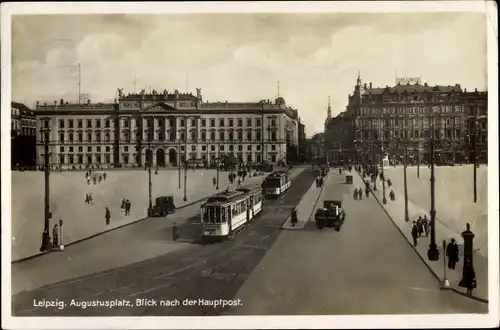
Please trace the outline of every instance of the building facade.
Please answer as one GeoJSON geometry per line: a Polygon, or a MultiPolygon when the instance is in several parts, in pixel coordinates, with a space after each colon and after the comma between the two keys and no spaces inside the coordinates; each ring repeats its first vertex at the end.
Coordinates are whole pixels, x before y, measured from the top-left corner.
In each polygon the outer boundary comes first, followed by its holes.
{"type": "Polygon", "coordinates": [[[425,162],[430,161],[430,142],[432,137],[434,144],[436,161],[463,161],[467,156],[469,145],[467,138],[468,130],[465,120],[473,118],[478,123],[478,127],[485,127],[479,134],[477,141],[484,141],[483,146],[478,145],[479,151],[486,143],[486,127],[485,123],[487,93],[475,92],[471,94],[462,89],[460,85],[448,86],[430,86],[426,84],[398,84],[393,87],[374,88],[371,83],[363,83],[359,75],[352,95],[349,95],[346,111],[334,118],[327,118],[325,129],[329,157],[334,158],[340,154],[349,159],[376,162],[380,162],[381,156],[388,156],[390,161],[398,163],[402,161],[407,149],[408,163],[425,162]],[[469,109],[476,109],[479,115],[468,114],[469,109]]]}
{"type": "Polygon", "coordinates": [[[197,95],[163,91],[159,93],[153,90],[149,95],[144,91],[125,95],[122,89],[118,89],[120,95],[113,104],[96,103],[70,104],[61,100],[52,105],[44,104],[37,104],[37,153],[40,164],[44,162],[45,141],[48,140],[50,164],[65,167],[85,167],[91,165],[122,167],[142,166],[149,163],[155,166],[177,166],[186,159],[192,162],[212,164],[222,155],[233,154],[243,163],[270,163],[287,162],[287,148],[298,145],[298,111],[287,107],[283,98],[278,98],[273,102],[266,100],[252,103],[204,102],[201,93],[201,89],[197,89],[197,95]]]}
{"type": "Polygon", "coordinates": [[[325,133],[316,133],[311,138],[306,140],[306,157],[307,161],[312,162],[310,161],[317,162],[324,162],[325,158],[325,154],[324,143],[325,133]]]}
{"type": "Polygon", "coordinates": [[[11,102],[11,164],[12,168],[21,167],[31,167],[36,165],[36,118],[34,112],[23,103],[15,102],[11,102]]]}
{"type": "Polygon", "coordinates": [[[305,161],[306,159],[306,139],[305,126],[304,124],[300,122],[300,118],[299,117],[298,132],[298,143],[299,147],[298,150],[298,161],[301,163],[305,161]]]}

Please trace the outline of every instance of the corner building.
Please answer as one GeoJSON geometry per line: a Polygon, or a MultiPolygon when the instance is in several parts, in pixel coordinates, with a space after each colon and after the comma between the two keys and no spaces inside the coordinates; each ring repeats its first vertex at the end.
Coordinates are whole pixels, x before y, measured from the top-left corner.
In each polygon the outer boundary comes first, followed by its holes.
{"type": "Polygon", "coordinates": [[[297,111],[287,106],[283,98],[277,98],[274,103],[268,100],[243,103],[225,102],[203,103],[201,89],[197,89],[197,94],[164,91],[160,93],[153,90],[149,95],[144,91],[125,95],[119,88],[119,95],[114,104],[97,103],[93,104],[89,101],[85,104],[69,104],[63,100],[52,105],[37,105],[37,155],[42,165],[44,161],[44,142],[48,138],[50,164],[67,168],[99,165],[107,167],[133,167],[148,164],[161,167],[178,166],[184,159],[202,164],[213,164],[219,156],[233,154],[244,163],[270,163],[287,162],[287,148],[298,148],[299,138],[299,120],[297,111]]]}

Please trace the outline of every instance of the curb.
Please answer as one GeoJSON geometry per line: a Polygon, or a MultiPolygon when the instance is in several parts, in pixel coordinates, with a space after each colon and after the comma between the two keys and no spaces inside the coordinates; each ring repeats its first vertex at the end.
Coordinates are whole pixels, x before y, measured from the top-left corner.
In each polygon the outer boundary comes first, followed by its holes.
{"type": "MultiPolygon", "coordinates": [[[[373,192],[371,187],[369,185],[369,189],[372,195],[380,206],[381,206],[385,213],[391,221],[401,234],[405,240],[409,245],[415,252],[420,259],[429,270],[434,277],[441,283],[442,278],[429,266],[424,258],[415,248],[411,242],[407,239],[402,230],[396,223],[386,209],[377,196],[373,192]]],[[[489,304],[488,298],[486,299],[474,296],[470,296],[465,293],[458,290],[450,286],[450,290],[456,293],[471,299],[484,303],[489,304]]],[[[362,180],[363,180],[359,172],[355,171],[362,180]]]]}
{"type": "MultiPolygon", "coordinates": [[[[131,225],[136,224],[145,220],[150,219],[150,217],[143,217],[145,218],[140,218],[128,223],[97,233],[87,237],[82,238],[66,244],[63,244],[65,248],[72,245],[83,242],[102,235],[131,225]]],[[[19,263],[40,257],[47,254],[48,254],[53,252],[42,252],[36,254],[18,259],[10,262],[11,264],[15,264],[19,263]]],[[[208,197],[203,197],[205,198],[199,199],[184,205],[176,208],[176,210],[182,209],[191,206],[200,202],[206,199],[208,197]]]]}

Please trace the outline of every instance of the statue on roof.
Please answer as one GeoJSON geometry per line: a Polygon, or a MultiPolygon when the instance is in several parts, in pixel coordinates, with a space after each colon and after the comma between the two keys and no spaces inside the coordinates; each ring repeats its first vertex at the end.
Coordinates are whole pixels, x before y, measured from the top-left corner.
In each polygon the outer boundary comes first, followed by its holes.
{"type": "Polygon", "coordinates": [[[196,88],[197,92],[197,97],[200,98],[201,96],[201,88],[196,88]]]}
{"type": "Polygon", "coordinates": [[[140,93],[140,95],[145,95],[145,91],[146,93],[145,89],[142,89],[140,93]]]}
{"type": "Polygon", "coordinates": [[[166,95],[164,96],[168,95],[167,89],[164,89],[163,91],[163,95],[166,95]]]}
{"type": "Polygon", "coordinates": [[[123,88],[117,88],[119,97],[122,97],[123,95],[123,88]]]}

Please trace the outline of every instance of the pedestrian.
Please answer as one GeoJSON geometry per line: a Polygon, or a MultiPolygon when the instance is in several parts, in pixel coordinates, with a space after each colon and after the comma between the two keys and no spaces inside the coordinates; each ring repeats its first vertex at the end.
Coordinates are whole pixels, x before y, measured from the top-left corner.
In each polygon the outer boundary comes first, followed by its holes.
{"type": "Polygon", "coordinates": [[[121,206],[120,208],[122,213],[125,212],[126,206],[126,200],[124,197],[121,202],[121,206]]]}
{"type": "Polygon", "coordinates": [[[392,186],[392,181],[389,179],[387,179],[387,184],[389,188],[392,186]]]}
{"type": "Polygon", "coordinates": [[[95,176],[93,176],[93,182],[95,186],[97,182],[97,177],[95,176]]]}
{"type": "Polygon", "coordinates": [[[56,223],[53,228],[53,248],[57,248],[59,246],[58,241],[59,243],[58,236],[58,226],[56,223]]]}
{"type": "Polygon", "coordinates": [[[87,178],[87,184],[90,185],[91,183],[91,179],[89,178],[91,177],[87,178]]]}
{"type": "Polygon", "coordinates": [[[48,229],[45,229],[43,233],[42,234],[42,244],[40,248],[40,252],[44,252],[52,250],[51,249],[50,243],[51,241],[50,235],[48,229]]]}
{"type": "Polygon", "coordinates": [[[470,297],[472,294],[473,289],[477,287],[477,285],[475,273],[472,263],[470,259],[466,259],[465,261],[464,259],[464,264],[462,276],[462,280],[459,282],[459,286],[462,287],[466,288],[467,292],[467,293],[470,297]]]}
{"type": "Polygon", "coordinates": [[[92,193],[89,193],[89,204],[93,204],[93,198],[92,193]]]}
{"type": "Polygon", "coordinates": [[[428,216],[424,215],[423,221],[426,225],[426,236],[428,236],[428,235],[431,231],[431,227],[430,220],[426,217],[428,216]]]}
{"type": "Polygon", "coordinates": [[[296,225],[298,221],[297,216],[297,211],[295,209],[292,211],[291,218],[291,222],[292,226],[295,226],[296,225]]]}
{"type": "Polygon", "coordinates": [[[357,200],[358,196],[358,192],[356,188],[355,190],[354,188],[353,195],[354,200],[357,200]]]}
{"type": "Polygon", "coordinates": [[[418,246],[417,245],[418,233],[418,229],[416,221],[413,221],[413,225],[411,231],[412,236],[413,240],[414,247],[418,246]]]}
{"type": "Polygon", "coordinates": [[[214,188],[216,185],[216,179],[217,178],[213,177],[213,182],[214,188]]]}
{"type": "Polygon", "coordinates": [[[131,209],[131,203],[129,199],[127,199],[127,215],[130,215],[131,209]]]}
{"type": "Polygon", "coordinates": [[[370,191],[367,185],[365,188],[365,192],[366,198],[369,198],[369,193],[370,191]]]}
{"type": "Polygon", "coordinates": [[[86,204],[90,203],[89,194],[90,193],[86,193],[85,198],[85,203],[88,203],[86,204]]]}
{"type": "Polygon", "coordinates": [[[110,219],[111,217],[110,212],[108,207],[106,207],[105,210],[105,217],[106,225],[109,225],[110,223],[110,219]]]}
{"type": "Polygon", "coordinates": [[[238,179],[237,183],[239,188],[241,185],[241,179],[238,179]]]}
{"type": "Polygon", "coordinates": [[[107,175],[105,171],[103,174],[103,178],[105,182],[106,180],[107,175]]]}
{"type": "Polygon", "coordinates": [[[180,237],[180,231],[178,227],[176,222],[174,222],[172,228],[173,241],[176,242],[180,237]]]}
{"type": "Polygon", "coordinates": [[[429,222],[427,218],[423,218],[422,221],[422,223],[426,238],[428,235],[430,230],[428,229],[430,229],[429,222]]]}
{"type": "Polygon", "coordinates": [[[459,261],[459,250],[454,238],[452,238],[446,249],[446,255],[448,259],[448,268],[454,270],[455,270],[455,266],[459,261]]]}
{"type": "Polygon", "coordinates": [[[419,215],[419,217],[416,222],[418,230],[418,237],[421,237],[424,231],[423,226],[423,220],[419,215]]]}
{"type": "Polygon", "coordinates": [[[363,198],[363,191],[360,187],[358,190],[358,196],[359,200],[362,200],[363,198]]]}
{"type": "Polygon", "coordinates": [[[98,180],[99,183],[103,182],[102,181],[102,177],[103,176],[99,175],[98,180]]]}
{"type": "Polygon", "coordinates": [[[156,167],[154,174],[155,172],[155,175],[158,175],[158,169],[156,167]]]}

